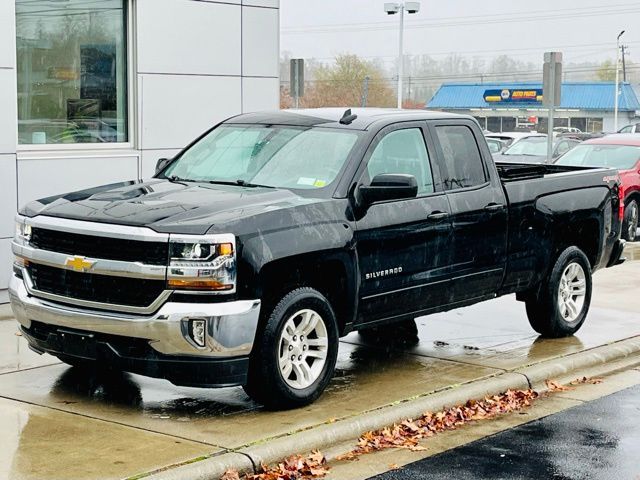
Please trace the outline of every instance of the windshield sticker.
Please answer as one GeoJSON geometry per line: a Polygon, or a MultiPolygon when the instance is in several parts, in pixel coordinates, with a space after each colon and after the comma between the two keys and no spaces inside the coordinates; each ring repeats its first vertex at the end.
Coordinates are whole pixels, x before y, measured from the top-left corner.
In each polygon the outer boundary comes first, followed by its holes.
{"type": "Polygon", "coordinates": [[[316,180],[313,185],[320,188],[325,186],[326,185],[326,181],[322,180],[316,180]]]}
{"type": "Polygon", "coordinates": [[[303,177],[299,177],[297,184],[301,185],[305,185],[312,186],[315,184],[316,180],[315,178],[303,177]]]}

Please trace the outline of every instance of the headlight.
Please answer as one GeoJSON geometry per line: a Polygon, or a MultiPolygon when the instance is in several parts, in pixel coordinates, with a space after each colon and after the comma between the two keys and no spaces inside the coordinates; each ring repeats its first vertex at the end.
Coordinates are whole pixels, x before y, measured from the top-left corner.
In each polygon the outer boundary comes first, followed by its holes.
{"type": "Polygon", "coordinates": [[[167,283],[170,288],[186,290],[197,290],[224,293],[234,293],[236,286],[236,268],[235,237],[231,235],[215,235],[211,239],[203,238],[172,238],[170,245],[170,260],[167,283]]]}
{"type": "Polygon", "coordinates": [[[31,237],[31,225],[26,224],[23,220],[16,220],[16,228],[15,235],[16,239],[21,243],[28,243],[31,237]]]}

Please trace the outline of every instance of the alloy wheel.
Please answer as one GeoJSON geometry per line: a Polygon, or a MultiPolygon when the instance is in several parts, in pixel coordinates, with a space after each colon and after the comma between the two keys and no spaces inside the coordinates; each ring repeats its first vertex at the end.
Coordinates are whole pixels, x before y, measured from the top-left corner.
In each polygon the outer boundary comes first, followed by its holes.
{"type": "Polygon", "coordinates": [[[586,293],[586,276],[583,267],[577,263],[570,263],[565,269],[561,277],[558,293],[558,305],[561,317],[568,323],[574,322],[580,314],[584,306],[586,293]]]}
{"type": "Polygon", "coordinates": [[[282,377],[289,386],[295,389],[304,389],[313,384],[319,377],[325,365],[328,353],[328,334],[324,320],[316,311],[309,309],[303,309],[290,316],[286,321],[282,330],[279,345],[279,366],[282,377]]]}

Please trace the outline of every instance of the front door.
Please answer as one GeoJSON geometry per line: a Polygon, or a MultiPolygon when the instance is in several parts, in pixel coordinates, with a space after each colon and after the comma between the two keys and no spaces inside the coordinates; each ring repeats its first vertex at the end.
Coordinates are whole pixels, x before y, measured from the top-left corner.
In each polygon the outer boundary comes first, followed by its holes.
{"type": "Polygon", "coordinates": [[[419,195],[415,198],[374,203],[356,221],[356,244],[361,278],[359,322],[366,323],[423,310],[440,304],[446,292],[446,268],[450,261],[451,226],[449,204],[440,182],[440,174],[432,161],[432,148],[426,148],[424,122],[394,125],[382,130],[371,145],[361,171],[359,183],[367,185],[375,175],[386,173],[411,174],[417,179],[419,195]]]}

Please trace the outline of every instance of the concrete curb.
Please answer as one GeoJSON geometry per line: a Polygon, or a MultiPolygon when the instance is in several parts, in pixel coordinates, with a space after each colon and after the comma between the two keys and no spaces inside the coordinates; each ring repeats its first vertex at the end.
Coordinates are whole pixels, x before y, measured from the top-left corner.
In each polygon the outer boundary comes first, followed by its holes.
{"type": "MultiPolygon", "coordinates": [[[[462,384],[338,421],[334,423],[321,425],[289,435],[276,438],[204,460],[170,469],[145,477],[154,480],[218,480],[227,469],[233,468],[241,472],[252,472],[254,467],[263,464],[272,464],[291,454],[309,452],[315,449],[323,449],[355,439],[365,431],[377,429],[402,421],[407,418],[415,418],[427,411],[436,411],[448,406],[464,403],[468,400],[501,393],[509,389],[524,389],[532,387],[538,390],[546,390],[545,379],[565,378],[570,374],[578,378],[586,370],[597,368],[600,374],[612,372],[620,368],[618,361],[640,353],[640,336],[617,342],[520,368],[491,377],[462,384]]],[[[640,364],[640,354],[626,365],[640,364]]]]}

